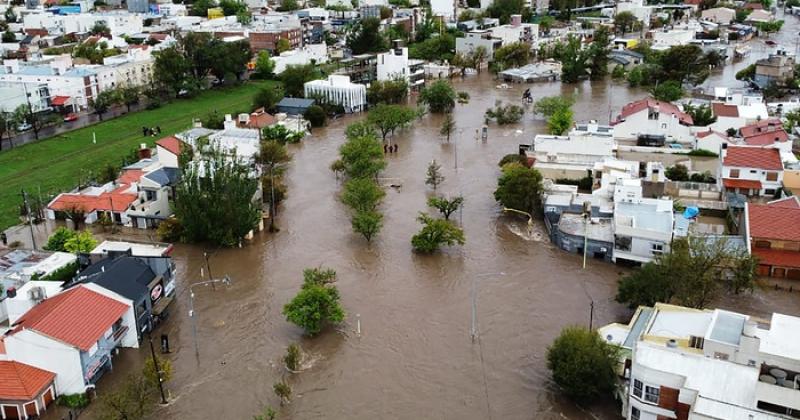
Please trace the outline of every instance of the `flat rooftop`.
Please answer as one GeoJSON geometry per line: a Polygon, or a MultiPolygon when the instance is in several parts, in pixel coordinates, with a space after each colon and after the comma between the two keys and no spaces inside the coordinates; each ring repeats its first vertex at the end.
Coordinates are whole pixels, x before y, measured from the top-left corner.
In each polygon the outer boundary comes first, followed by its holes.
{"type": "Polygon", "coordinates": [[[672,231],[673,227],[673,216],[672,211],[660,211],[663,206],[658,203],[641,202],[635,203],[621,202],[616,204],[615,215],[631,217],[634,221],[635,228],[668,233],[672,231]]]}
{"type": "Polygon", "coordinates": [[[590,223],[584,224],[584,219],[582,215],[577,214],[563,213],[558,224],[559,230],[567,234],[582,237],[585,235],[589,240],[612,243],[614,239],[613,221],[609,218],[596,218],[590,223]]]}

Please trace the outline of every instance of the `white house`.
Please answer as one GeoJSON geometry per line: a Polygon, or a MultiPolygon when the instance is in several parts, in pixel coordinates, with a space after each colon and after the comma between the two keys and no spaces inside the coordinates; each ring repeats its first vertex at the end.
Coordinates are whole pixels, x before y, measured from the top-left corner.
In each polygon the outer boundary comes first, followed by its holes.
{"type": "Polygon", "coordinates": [[[58,394],[82,393],[93,386],[106,369],[110,369],[116,347],[139,347],[133,308],[130,300],[93,284],[86,284],[77,286],[45,300],[33,307],[12,325],[12,330],[4,339],[7,358],[55,373],[55,386],[58,394]]]}
{"type": "Polygon", "coordinates": [[[511,23],[504,25],[502,25],[489,29],[493,37],[501,40],[503,45],[507,45],[520,42],[528,43],[532,45],[538,41],[539,24],[523,23],[521,15],[511,15],[511,23]]]}
{"type": "Polygon", "coordinates": [[[728,25],[735,20],[736,11],[732,9],[724,7],[717,7],[702,11],[701,16],[701,20],[718,24],[723,25],[728,25]]]}
{"type": "Polygon", "coordinates": [[[659,101],[651,98],[647,98],[625,105],[618,116],[611,124],[614,128],[614,139],[634,140],[643,135],[660,135],[665,137],[668,141],[686,144],[692,144],[694,140],[691,129],[693,121],[691,116],[672,103],[659,101]]]}
{"type": "Polygon", "coordinates": [[[702,130],[694,133],[695,139],[694,150],[705,150],[713,153],[720,154],[722,149],[722,144],[729,144],[729,139],[726,133],[704,128],[702,130]]]}
{"type": "Polygon", "coordinates": [[[452,0],[431,0],[430,4],[431,6],[431,12],[433,16],[442,16],[448,21],[454,20],[457,16],[456,12],[457,6],[456,1],[452,0]]]}
{"type": "Polygon", "coordinates": [[[466,32],[463,37],[456,38],[456,52],[462,54],[469,54],[479,47],[483,47],[486,51],[486,58],[487,62],[492,60],[495,51],[503,45],[503,40],[497,37],[489,30],[473,30],[475,31],[466,32]]]}
{"type": "Polygon", "coordinates": [[[674,46],[688,45],[694,38],[696,32],[691,29],[675,29],[665,30],[659,29],[651,32],[652,36],[652,47],[656,49],[667,49],[674,46]]]}
{"type": "Polygon", "coordinates": [[[656,256],[668,251],[671,242],[674,222],[673,205],[672,200],[647,198],[642,197],[641,181],[636,179],[618,181],[615,188],[614,197],[615,206],[614,213],[614,240],[613,261],[624,260],[642,263],[651,262],[656,256]]]}
{"type": "Polygon", "coordinates": [[[55,67],[43,65],[21,65],[14,60],[5,60],[0,71],[0,82],[20,82],[28,84],[35,84],[46,83],[51,97],[59,96],[71,98],[72,103],[83,109],[88,108],[90,99],[94,98],[98,92],[97,74],[91,70],[74,68],[68,69],[61,66],[55,67]]]}
{"type": "Polygon", "coordinates": [[[722,149],[718,178],[718,182],[726,191],[735,192],[749,196],[773,196],[782,185],[784,167],[779,149],[771,147],[739,146],[730,145],[722,149]]]}
{"type": "Polygon", "coordinates": [[[718,119],[708,127],[712,129],[723,132],[731,128],[737,130],[749,124],[769,118],[768,110],[766,105],[762,103],[753,103],[746,105],[738,105],[715,102],[711,104],[712,114],[718,119]]]}
{"type": "Polygon", "coordinates": [[[396,42],[395,47],[388,52],[379,54],[377,58],[377,80],[382,81],[393,80],[397,78],[403,78],[407,80],[411,89],[417,89],[424,85],[424,60],[409,59],[408,54],[408,48],[399,46],[396,42]]]}
{"type": "Polygon", "coordinates": [[[648,6],[645,5],[643,0],[633,0],[629,1],[621,1],[616,3],[615,8],[616,8],[615,13],[618,14],[624,12],[630,12],[645,26],[649,25],[651,19],[652,9],[648,6]]]}
{"type": "Polygon", "coordinates": [[[298,49],[285,51],[279,55],[272,58],[275,65],[273,72],[277,75],[282,73],[288,65],[301,65],[313,63],[318,64],[325,64],[328,60],[327,44],[308,44],[298,49]]]}
{"type": "Polygon", "coordinates": [[[575,129],[566,136],[536,135],[530,147],[526,152],[528,159],[533,160],[533,167],[540,171],[545,178],[556,179],[562,178],[579,179],[586,177],[598,161],[613,157],[616,146],[610,126],[600,126],[594,123],[581,125],[581,129],[575,129]]]}
{"type": "Polygon", "coordinates": [[[327,80],[316,80],[304,83],[305,98],[309,98],[322,97],[330,103],[340,105],[343,107],[346,113],[362,112],[367,106],[366,85],[351,83],[349,76],[343,75],[330,75],[327,80]]]}
{"type": "Polygon", "coordinates": [[[21,105],[30,105],[33,112],[42,112],[50,109],[50,95],[47,83],[35,82],[36,83],[9,81],[4,81],[0,83],[0,111],[6,113],[13,113],[15,109],[21,105]]]}
{"type": "Polygon", "coordinates": [[[12,325],[28,311],[41,301],[61,293],[61,282],[51,281],[46,281],[32,280],[15,290],[14,297],[10,296],[3,301],[8,314],[8,324],[12,325]]]}
{"type": "Polygon", "coordinates": [[[597,330],[604,340],[620,348],[619,372],[622,382],[617,395],[622,399],[622,415],[629,420],[666,418],[689,419],[731,419],[774,420],[796,418],[791,414],[800,411],[800,339],[795,332],[800,328],[800,318],[774,313],[770,321],[754,319],[747,315],[718,309],[701,310],[658,303],[652,307],[639,307],[628,324],[609,324],[597,330]]]}

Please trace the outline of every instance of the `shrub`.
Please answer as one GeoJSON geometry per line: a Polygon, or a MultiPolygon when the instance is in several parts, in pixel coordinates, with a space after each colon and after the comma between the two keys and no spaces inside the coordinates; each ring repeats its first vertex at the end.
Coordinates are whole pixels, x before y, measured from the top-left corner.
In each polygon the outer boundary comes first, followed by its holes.
{"type": "Polygon", "coordinates": [[[60,395],[56,401],[58,405],[64,406],[73,409],[83,408],[89,405],[89,400],[86,394],[82,393],[83,394],[72,394],[60,395]]]}
{"type": "Polygon", "coordinates": [[[301,358],[301,352],[300,347],[295,343],[291,343],[287,348],[287,353],[283,359],[287,368],[292,371],[296,371],[299,370],[301,358]]]}
{"type": "Polygon", "coordinates": [[[518,154],[507,154],[498,162],[498,166],[502,167],[508,164],[513,163],[517,163],[523,165],[527,165],[527,159],[524,155],[518,154]]]}
{"type": "Polygon", "coordinates": [[[486,110],[485,115],[485,119],[488,121],[493,119],[500,125],[512,124],[520,121],[524,113],[524,109],[518,105],[512,104],[506,104],[501,101],[497,101],[494,107],[486,110]]]}
{"type": "Polygon", "coordinates": [[[157,235],[161,241],[168,242],[176,242],[180,240],[182,233],[182,226],[180,222],[177,218],[171,217],[160,222],[157,229],[157,235]]]}
{"type": "Polygon", "coordinates": [[[313,105],[308,108],[304,114],[304,118],[309,121],[312,127],[321,127],[325,125],[327,117],[324,110],[321,106],[317,105],[313,105]]]}

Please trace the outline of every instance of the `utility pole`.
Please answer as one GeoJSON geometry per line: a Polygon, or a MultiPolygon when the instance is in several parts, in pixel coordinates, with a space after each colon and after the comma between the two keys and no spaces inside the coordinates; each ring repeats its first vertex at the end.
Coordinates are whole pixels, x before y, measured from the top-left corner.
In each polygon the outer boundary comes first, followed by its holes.
{"type": "MultiPolygon", "coordinates": [[[[211,279],[206,281],[202,281],[194,283],[189,286],[190,294],[190,304],[189,315],[192,321],[192,331],[196,357],[199,363],[199,346],[197,338],[197,329],[194,305],[194,296],[193,287],[203,285],[213,285],[217,283],[221,283],[225,285],[231,285],[231,278],[227,275],[221,279],[214,279],[209,276],[211,279]]],[[[202,267],[201,269],[201,276],[202,274],[202,267]]]]}
{"type": "Polygon", "coordinates": [[[33,227],[33,223],[31,217],[31,212],[27,197],[27,193],[22,188],[21,193],[26,211],[29,226],[31,235],[32,247],[36,251],[36,244],[34,231],[33,227]]]}
{"type": "Polygon", "coordinates": [[[593,325],[593,316],[594,306],[594,302],[592,299],[590,302],[590,312],[589,329],[591,332],[593,325]]]}
{"type": "Polygon", "coordinates": [[[161,404],[167,404],[168,402],[166,398],[163,386],[163,379],[162,375],[163,373],[160,368],[154,349],[152,341],[152,336],[151,332],[148,332],[149,345],[150,347],[154,368],[156,372],[161,399],[161,404]]]}

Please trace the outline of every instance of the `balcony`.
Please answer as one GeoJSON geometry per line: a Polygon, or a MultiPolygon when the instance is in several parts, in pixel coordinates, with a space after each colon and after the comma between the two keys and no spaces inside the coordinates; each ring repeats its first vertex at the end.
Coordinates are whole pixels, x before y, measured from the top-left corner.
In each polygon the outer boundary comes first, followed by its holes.
{"type": "Polygon", "coordinates": [[[766,365],[762,365],[759,378],[756,389],[756,398],[759,403],[759,406],[767,410],[784,414],[788,414],[794,411],[796,415],[800,415],[800,373],[777,367],[766,365]]]}

